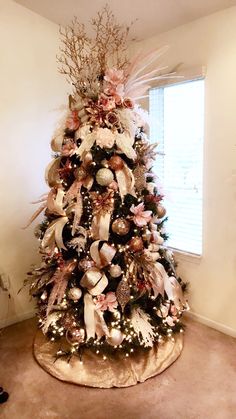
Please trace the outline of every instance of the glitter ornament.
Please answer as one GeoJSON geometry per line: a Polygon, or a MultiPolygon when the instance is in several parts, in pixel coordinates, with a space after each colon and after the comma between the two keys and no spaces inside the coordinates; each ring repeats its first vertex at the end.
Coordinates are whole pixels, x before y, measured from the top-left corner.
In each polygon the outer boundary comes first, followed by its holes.
{"type": "Polygon", "coordinates": [[[124,166],[124,163],[120,156],[114,155],[115,156],[111,157],[108,163],[110,168],[115,171],[117,170],[121,170],[124,166]]]}
{"type": "Polygon", "coordinates": [[[133,237],[129,242],[129,247],[131,251],[136,252],[141,251],[143,248],[143,242],[141,238],[139,237],[133,237]]]}
{"type": "Polygon", "coordinates": [[[163,218],[165,216],[166,212],[166,210],[163,206],[159,204],[157,207],[157,214],[158,218],[163,218]]]}
{"type": "Polygon", "coordinates": [[[112,346],[117,346],[121,344],[124,338],[124,336],[122,332],[118,329],[112,328],[109,333],[109,337],[106,338],[108,344],[112,346]]]}
{"type": "Polygon", "coordinates": [[[103,169],[99,169],[96,175],[96,180],[99,185],[104,186],[108,186],[114,179],[114,178],[113,174],[111,170],[106,168],[101,168],[103,169]]]}
{"type": "Polygon", "coordinates": [[[121,307],[122,311],[123,312],[126,305],[129,302],[130,298],[130,288],[128,283],[127,280],[122,279],[119,283],[116,290],[116,294],[117,300],[121,307]]]}
{"type": "Polygon", "coordinates": [[[69,298],[73,300],[73,301],[77,301],[81,298],[82,294],[82,293],[81,289],[77,287],[74,287],[70,289],[68,293],[69,298]]]}
{"type": "Polygon", "coordinates": [[[122,272],[122,270],[120,266],[118,265],[112,265],[109,270],[110,275],[114,278],[116,278],[120,276],[122,272]]]}
{"type": "Polygon", "coordinates": [[[129,232],[130,228],[130,224],[128,220],[121,218],[117,218],[112,224],[112,231],[117,234],[121,236],[123,236],[127,234],[129,232]]]}

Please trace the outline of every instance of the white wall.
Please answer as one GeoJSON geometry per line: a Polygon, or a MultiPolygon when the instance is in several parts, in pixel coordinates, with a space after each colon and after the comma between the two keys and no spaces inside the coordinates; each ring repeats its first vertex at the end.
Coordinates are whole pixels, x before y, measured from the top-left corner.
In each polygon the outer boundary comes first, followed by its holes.
{"type": "Polygon", "coordinates": [[[236,113],[235,109],[236,95],[236,8],[233,7],[187,24],[153,38],[137,43],[134,50],[141,48],[145,51],[165,45],[169,45],[170,50],[162,60],[172,67],[182,61],[184,70],[203,65],[207,66],[205,105],[205,138],[204,161],[204,204],[203,208],[204,226],[204,246],[203,255],[200,260],[177,256],[179,263],[179,273],[186,280],[190,282],[190,300],[192,311],[204,322],[226,332],[236,336],[236,306],[235,302],[236,290],[236,128],[236,113]]]}
{"type": "Polygon", "coordinates": [[[8,301],[7,295],[0,290],[0,326],[31,316],[33,305],[30,301],[26,290],[16,295],[32,263],[37,262],[37,253],[38,243],[33,234],[33,227],[25,231],[21,229],[26,223],[32,213],[36,208],[29,204],[47,190],[44,180],[44,168],[51,158],[49,144],[54,122],[59,117],[54,110],[65,102],[68,88],[62,76],[57,73],[57,67],[55,57],[58,50],[58,26],[10,0],[0,0],[0,118],[0,177],[1,181],[0,196],[0,273],[10,278],[10,293],[12,298],[8,301]]]}

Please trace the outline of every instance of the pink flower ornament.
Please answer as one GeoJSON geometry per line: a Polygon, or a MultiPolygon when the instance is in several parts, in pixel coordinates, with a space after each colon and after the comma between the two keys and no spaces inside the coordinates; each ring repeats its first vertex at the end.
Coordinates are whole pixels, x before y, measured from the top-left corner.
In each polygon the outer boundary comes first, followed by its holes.
{"type": "Polygon", "coordinates": [[[105,294],[98,295],[95,300],[96,308],[97,309],[103,311],[109,310],[110,312],[114,312],[118,305],[117,299],[116,298],[116,294],[113,292],[108,292],[105,296],[105,294]]]}
{"type": "Polygon", "coordinates": [[[80,121],[78,115],[78,111],[74,110],[72,110],[66,121],[66,128],[72,131],[74,131],[78,129],[80,125],[80,121]]]}
{"type": "Polygon", "coordinates": [[[144,208],[144,204],[142,203],[138,204],[140,205],[134,206],[134,204],[131,206],[130,211],[134,214],[133,219],[134,222],[137,226],[142,227],[146,225],[151,220],[152,216],[152,211],[145,211],[144,208]]]}
{"type": "Polygon", "coordinates": [[[123,70],[119,70],[115,68],[109,68],[111,69],[107,69],[104,78],[104,80],[110,84],[114,86],[118,86],[119,84],[123,84],[124,80],[124,74],[123,70]]]}

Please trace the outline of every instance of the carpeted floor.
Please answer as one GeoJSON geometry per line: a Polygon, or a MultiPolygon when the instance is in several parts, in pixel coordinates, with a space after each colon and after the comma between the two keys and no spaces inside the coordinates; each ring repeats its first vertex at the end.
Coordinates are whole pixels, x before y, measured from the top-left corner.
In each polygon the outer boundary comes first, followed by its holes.
{"type": "Polygon", "coordinates": [[[44,419],[48,418],[65,419],[206,419],[236,419],[236,340],[198,323],[188,320],[185,338],[185,346],[181,357],[168,369],[160,375],[143,383],[131,388],[102,390],[82,387],[61,382],[50,376],[39,367],[32,356],[32,342],[36,328],[34,319],[8,327],[0,335],[0,384],[11,394],[8,402],[0,406],[0,418],[5,419],[44,419]]]}

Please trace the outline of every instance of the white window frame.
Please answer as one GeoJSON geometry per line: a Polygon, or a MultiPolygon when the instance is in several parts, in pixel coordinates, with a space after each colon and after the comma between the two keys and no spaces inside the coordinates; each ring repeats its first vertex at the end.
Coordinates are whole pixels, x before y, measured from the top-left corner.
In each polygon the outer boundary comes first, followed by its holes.
{"type": "MultiPolygon", "coordinates": [[[[205,65],[200,67],[196,67],[176,72],[176,78],[174,77],[169,79],[159,80],[158,84],[154,84],[150,87],[149,91],[156,88],[163,88],[167,87],[171,85],[176,85],[181,84],[185,82],[189,82],[199,80],[206,80],[206,69],[205,65]]],[[[203,212],[204,204],[204,187],[203,189],[204,183],[204,142],[203,144],[203,154],[202,159],[203,163],[202,174],[202,250],[201,254],[194,253],[175,248],[168,246],[169,249],[173,251],[176,256],[177,261],[185,261],[190,262],[195,264],[199,264],[204,256],[204,210],[203,212]]],[[[204,126],[203,143],[205,139],[205,128],[204,126]]],[[[167,233],[168,235],[168,228],[167,233]]],[[[148,96],[149,99],[149,93],[148,96]]],[[[148,106],[149,109],[149,103],[148,106]]]]}

